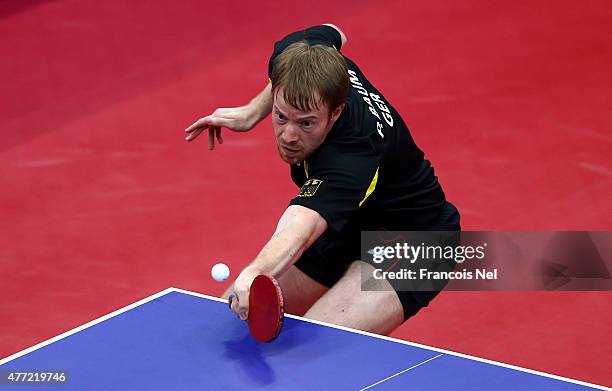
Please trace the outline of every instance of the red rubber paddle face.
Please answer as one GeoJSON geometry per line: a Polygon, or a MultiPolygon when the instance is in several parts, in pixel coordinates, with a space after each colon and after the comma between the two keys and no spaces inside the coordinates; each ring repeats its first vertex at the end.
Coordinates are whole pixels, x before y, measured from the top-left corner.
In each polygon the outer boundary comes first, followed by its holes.
{"type": "Polygon", "coordinates": [[[249,299],[249,312],[248,323],[251,334],[254,339],[259,342],[272,342],[279,334],[283,325],[284,311],[284,306],[282,294],[280,287],[274,278],[264,275],[259,275],[254,279],[250,288],[249,299]]]}

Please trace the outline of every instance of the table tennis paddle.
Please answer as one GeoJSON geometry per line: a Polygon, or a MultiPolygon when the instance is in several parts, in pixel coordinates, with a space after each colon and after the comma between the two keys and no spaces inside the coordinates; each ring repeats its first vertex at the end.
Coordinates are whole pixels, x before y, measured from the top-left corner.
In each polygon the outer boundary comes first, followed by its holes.
{"type": "MultiPolygon", "coordinates": [[[[249,297],[249,306],[248,325],[253,339],[259,342],[271,342],[279,335],[283,324],[284,316],[284,303],[281,289],[278,283],[273,277],[265,275],[259,275],[253,281],[250,288],[249,297]]],[[[231,296],[229,303],[231,308],[231,301],[236,298],[231,296]]]]}

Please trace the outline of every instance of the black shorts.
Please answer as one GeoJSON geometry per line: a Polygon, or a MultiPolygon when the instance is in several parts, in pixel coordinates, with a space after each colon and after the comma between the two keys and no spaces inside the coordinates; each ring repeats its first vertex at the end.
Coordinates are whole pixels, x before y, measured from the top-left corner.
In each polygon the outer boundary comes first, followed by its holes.
{"type": "MultiPolygon", "coordinates": [[[[331,288],[344,274],[351,263],[360,259],[361,255],[361,231],[377,229],[411,231],[460,231],[460,215],[456,208],[450,202],[446,202],[427,218],[413,219],[409,216],[402,216],[401,223],[397,223],[397,214],[392,218],[388,219],[389,224],[377,224],[378,221],[387,222],[378,212],[371,215],[363,214],[347,224],[347,228],[338,234],[329,229],[325,232],[304,252],[295,265],[298,269],[317,282],[331,288]],[[417,222],[410,224],[406,224],[407,221],[417,222]]],[[[422,308],[427,305],[440,291],[404,291],[394,287],[404,310],[404,321],[414,315],[422,308]]]]}

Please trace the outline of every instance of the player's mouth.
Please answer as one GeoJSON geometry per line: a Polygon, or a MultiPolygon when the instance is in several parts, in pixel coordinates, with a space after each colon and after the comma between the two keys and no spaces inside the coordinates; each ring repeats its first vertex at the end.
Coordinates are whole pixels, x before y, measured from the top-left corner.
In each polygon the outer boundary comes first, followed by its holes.
{"type": "Polygon", "coordinates": [[[301,151],[301,149],[293,147],[289,147],[281,144],[281,149],[282,149],[284,154],[287,155],[296,155],[300,153],[301,151]]]}

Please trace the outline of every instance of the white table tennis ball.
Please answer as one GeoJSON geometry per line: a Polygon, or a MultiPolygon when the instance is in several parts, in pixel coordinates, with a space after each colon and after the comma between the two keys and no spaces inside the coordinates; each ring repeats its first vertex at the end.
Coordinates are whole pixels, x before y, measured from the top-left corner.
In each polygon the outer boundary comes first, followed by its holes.
{"type": "Polygon", "coordinates": [[[212,267],[211,274],[214,280],[221,282],[222,281],[226,280],[230,275],[230,270],[228,266],[226,264],[222,263],[217,263],[212,267]]]}

